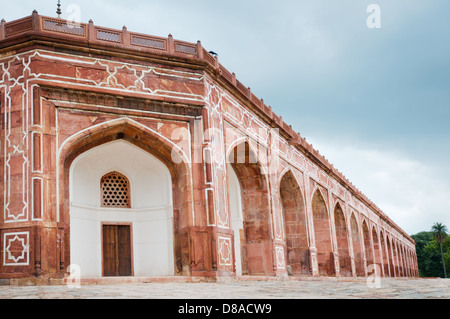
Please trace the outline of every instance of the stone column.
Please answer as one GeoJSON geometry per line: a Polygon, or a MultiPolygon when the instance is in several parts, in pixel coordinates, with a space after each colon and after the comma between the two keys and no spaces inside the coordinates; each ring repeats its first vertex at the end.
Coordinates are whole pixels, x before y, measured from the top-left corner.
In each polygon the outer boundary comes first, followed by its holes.
{"type": "Polygon", "coordinates": [[[328,195],[329,219],[331,234],[331,240],[333,252],[333,258],[334,262],[335,274],[338,277],[340,277],[340,272],[339,253],[337,240],[336,233],[336,228],[334,216],[334,206],[332,194],[331,190],[328,187],[328,195]]]}
{"type": "Polygon", "coordinates": [[[319,276],[318,262],[317,257],[317,250],[315,244],[315,238],[313,218],[311,195],[311,193],[308,173],[305,171],[304,177],[305,193],[305,202],[306,214],[308,225],[309,239],[310,241],[309,246],[311,262],[312,272],[312,276],[319,276]]]}

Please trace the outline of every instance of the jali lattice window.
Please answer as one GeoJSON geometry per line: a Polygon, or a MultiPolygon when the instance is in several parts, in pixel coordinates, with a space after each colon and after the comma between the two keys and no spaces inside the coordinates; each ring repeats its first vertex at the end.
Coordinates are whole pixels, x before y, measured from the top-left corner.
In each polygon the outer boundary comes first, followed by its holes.
{"type": "Polygon", "coordinates": [[[101,195],[102,207],[130,208],[131,208],[130,191],[130,186],[128,178],[122,174],[115,172],[110,172],[102,177],[101,182],[101,195]]]}

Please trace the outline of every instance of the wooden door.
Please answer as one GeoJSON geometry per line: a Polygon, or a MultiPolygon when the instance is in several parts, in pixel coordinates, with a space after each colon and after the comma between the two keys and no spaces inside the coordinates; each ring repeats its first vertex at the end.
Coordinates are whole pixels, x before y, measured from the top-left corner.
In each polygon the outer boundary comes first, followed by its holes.
{"type": "Polygon", "coordinates": [[[130,226],[126,225],[103,225],[103,275],[107,277],[112,276],[132,276],[131,265],[131,235],[130,226]]]}

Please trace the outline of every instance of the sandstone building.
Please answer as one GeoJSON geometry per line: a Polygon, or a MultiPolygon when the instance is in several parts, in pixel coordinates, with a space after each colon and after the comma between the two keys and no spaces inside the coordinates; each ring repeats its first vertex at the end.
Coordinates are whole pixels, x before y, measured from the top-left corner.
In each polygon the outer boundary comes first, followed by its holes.
{"type": "Polygon", "coordinates": [[[309,144],[246,87],[199,43],[192,43],[131,32],[126,29],[114,30],[89,24],[73,24],[64,20],[41,16],[35,11],[30,16],[11,22],[2,21],[0,27],[0,100],[1,106],[0,199],[3,208],[0,215],[0,279],[41,278],[64,279],[71,265],[77,265],[82,279],[116,276],[154,277],[289,276],[337,276],[364,277],[373,271],[374,264],[384,277],[418,277],[415,242],[309,144]]]}

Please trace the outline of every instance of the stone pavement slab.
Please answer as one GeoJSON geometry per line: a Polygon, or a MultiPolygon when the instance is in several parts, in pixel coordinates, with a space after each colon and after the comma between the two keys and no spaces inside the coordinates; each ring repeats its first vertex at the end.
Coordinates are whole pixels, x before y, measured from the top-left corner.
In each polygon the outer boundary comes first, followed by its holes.
{"type": "Polygon", "coordinates": [[[234,300],[257,299],[390,299],[450,299],[450,279],[382,279],[376,288],[372,283],[362,280],[295,280],[273,281],[254,281],[250,280],[240,281],[231,280],[222,282],[203,282],[193,283],[173,282],[161,283],[155,282],[147,283],[137,282],[133,283],[99,284],[81,285],[76,288],[70,288],[66,285],[44,286],[0,286],[0,299],[7,299],[187,299],[230,299],[234,300]]]}

